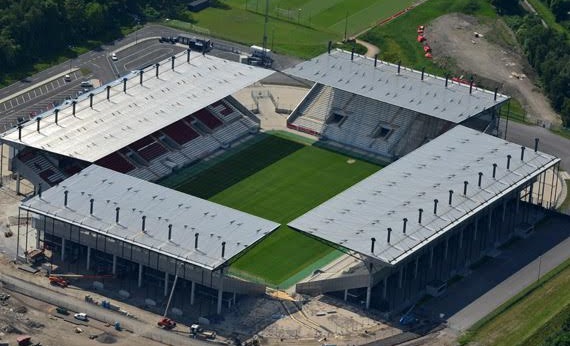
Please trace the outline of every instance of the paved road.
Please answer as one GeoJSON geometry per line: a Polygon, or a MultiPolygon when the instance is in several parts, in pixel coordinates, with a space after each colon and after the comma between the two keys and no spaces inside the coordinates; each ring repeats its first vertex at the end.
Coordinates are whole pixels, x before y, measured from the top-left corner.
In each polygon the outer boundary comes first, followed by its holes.
{"type": "MultiPolygon", "coordinates": [[[[570,173],[570,140],[557,135],[542,127],[525,125],[509,121],[507,135],[507,140],[532,148],[534,147],[534,139],[539,137],[539,150],[558,157],[562,159],[561,168],[570,173]]],[[[505,122],[501,120],[501,130],[504,135],[505,122]]]]}
{"type": "Polygon", "coordinates": [[[437,319],[441,313],[448,322],[449,327],[456,331],[464,331],[513,296],[537,280],[539,273],[539,261],[541,276],[560,264],[570,256],[570,216],[553,216],[538,226],[536,231],[531,234],[529,238],[515,242],[501,252],[498,257],[489,260],[473,271],[470,275],[451,286],[443,296],[431,300],[420,308],[428,315],[437,319]]]}

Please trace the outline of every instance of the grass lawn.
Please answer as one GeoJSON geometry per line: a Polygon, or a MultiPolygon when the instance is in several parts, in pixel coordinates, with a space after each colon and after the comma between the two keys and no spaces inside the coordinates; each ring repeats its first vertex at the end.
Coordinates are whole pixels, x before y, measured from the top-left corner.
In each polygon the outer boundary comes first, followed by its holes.
{"type": "MultiPolygon", "coordinates": [[[[329,40],[339,41],[344,38],[345,26],[349,35],[355,34],[372,25],[379,20],[387,17],[410,5],[415,0],[403,0],[399,1],[383,0],[275,0],[270,2],[268,29],[268,47],[276,52],[307,58],[313,57],[325,51],[329,40]]],[[[192,14],[193,24],[177,20],[164,21],[164,24],[181,30],[200,32],[247,45],[262,45],[265,5],[265,0],[229,0],[223,2],[223,6],[208,9],[192,14]]]]}
{"type": "Polygon", "coordinates": [[[551,131],[556,134],[565,138],[570,139],[570,128],[558,127],[560,128],[551,128],[551,131]]]}
{"type": "Polygon", "coordinates": [[[562,212],[566,211],[570,211],[570,180],[565,180],[566,184],[567,192],[566,198],[558,210],[562,212]]]}
{"type": "MultiPolygon", "coordinates": [[[[274,135],[268,135],[264,139],[238,152],[224,160],[198,173],[186,181],[171,187],[184,192],[283,224],[287,223],[380,169],[377,165],[358,160],[348,163],[349,157],[324,149],[313,146],[309,146],[274,135]]],[[[322,243],[290,229],[286,226],[282,226],[258,245],[249,250],[245,255],[232,264],[231,272],[275,286],[284,287],[285,282],[292,283],[289,279],[303,271],[308,274],[307,267],[334,257],[333,249],[322,243]]]]}
{"type": "Polygon", "coordinates": [[[526,118],[526,112],[519,101],[515,98],[511,98],[510,102],[510,106],[507,105],[503,105],[500,110],[500,116],[505,119],[507,118],[507,113],[509,114],[508,119],[512,121],[524,124],[533,124],[526,118]],[[510,111],[508,108],[510,107],[510,111]]]}
{"type": "Polygon", "coordinates": [[[549,27],[561,33],[566,34],[567,32],[566,28],[559,24],[556,20],[554,15],[546,5],[540,0],[528,0],[530,4],[534,7],[538,14],[546,23],[549,27]]]}
{"type": "Polygon", "coordinates": [[[535,283],[511,299],[475,325],[469,332],[460,339],[461,344],[472,342],[481,345],[488,345],[501,346],[526,344],[530,345],[540,345],[536,338],[544,340],[548,335],[541,335],[543,326],[554,323],[570,305],[570,261],[569,259],[542,278],[539,283],[535,283]],[[531,340],[536,340],[530,344],[526,342],[531,340]]]}
{"type": "Polygon", "coordinates": [[[485,0],[429,0],[413,10],[382,26],[374,28],[361,38],[380,47],[380,58],[385,61],[394,62],[401,60],[403,65],[418,69],[425,67],[427,72],[443,75],[448,72],[453,72],[454,61],[440,62],[441,67],[433,61],[425,58],[422,46],[416,41],[417,35],[416,28],[420,25],[428,25],[433,20],[442,15],[455,12],[469,13],[479,17],[496,18],[495,9],[485,0]]]}

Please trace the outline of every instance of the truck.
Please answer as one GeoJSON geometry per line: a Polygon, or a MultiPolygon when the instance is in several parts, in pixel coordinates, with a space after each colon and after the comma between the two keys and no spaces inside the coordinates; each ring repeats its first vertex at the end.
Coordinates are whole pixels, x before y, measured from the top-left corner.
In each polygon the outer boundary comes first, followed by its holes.
{"type": "Polygon", "coordinates": [[[215,331],[205,330],[198,324],[192,324],[190,328],[190,336],[193,338],[204,340],[214,340],[216,337],[216,333],[215,331]]]}
{"type": "Polygon", "coordinates": [[[268,68],[272,66],[273,60],[271,50],[266,48],[260,47],[253,44],[250,48],[250,54],[247,59],[247,64],[254,65],[262,66],[268,68]]]}

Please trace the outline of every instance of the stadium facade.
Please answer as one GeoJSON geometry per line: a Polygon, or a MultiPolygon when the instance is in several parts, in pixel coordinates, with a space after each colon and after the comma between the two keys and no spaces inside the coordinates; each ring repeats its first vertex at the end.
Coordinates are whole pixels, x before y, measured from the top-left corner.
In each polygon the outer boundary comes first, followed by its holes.
{"type": "MultiPolygon", "coordinates": [[[[344,270],[324,270],[297,284],[296,291],[305,294],[337,293],[346,298],[364,296],[365,306],[395,313],[426,294],[440,295],[447,281],[512,238],[526,235],[547,210],[554,207],[559,159],[532,148],[524,148],[489,135],[497,132],[498,108],[508,100],[506,96],[399,66],[336,50],[300,64],[285,72],[314,82],[313,88],[287,119],[287,127],[314,135],[322,142],[362,155],[395,162],[288,224],[292,228],[340,250],[357,263],[344,270]]],[[[215,295],[219,314],[224,301],[234,302],[236,294],[263,294],[265,286],[230,276],[224,268],[278,227],[275,223],[150,183],[251,137],[259,131],[259,120],[230,95],[268,75],[270,71],[188,52],[104,86],[66,106],[50,111],[1,135],[0,144],[10,146],[10,169],[35,184],[36,196],[24,201],[20,209],[38,230],[37,247],[49,247],[61,261],[78,260],[90,271],[102,263],[114,274],[122,272],[139,287],[158,283],[166,295],[174,277],[183,281],[192,305],[198,287],[208,296],[215,295]]]]}

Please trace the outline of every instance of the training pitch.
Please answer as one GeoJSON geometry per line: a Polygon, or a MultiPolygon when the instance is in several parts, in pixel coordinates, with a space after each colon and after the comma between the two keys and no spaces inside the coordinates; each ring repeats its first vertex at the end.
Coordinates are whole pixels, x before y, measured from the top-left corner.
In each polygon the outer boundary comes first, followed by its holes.
{"type": "MultiPolygon", "coordinates": [[[[243,144],[234,151],[199,171],[192,172],[175,182],[163,182],[163,184],[183,192],[196,196],[283,224],[287,223],[380,169],[377,165],[359,160],[325,149],[310,145],[306,145],[274,135],[259,134],[257,139],[243,144]]],[[[283,288],[291,285],[323,264],[338,256],[339,252],[320,242],[290,229],[286,225],[281,227],[247,252],[231,265],[230,272],[248,279],[283,288]]]]}

